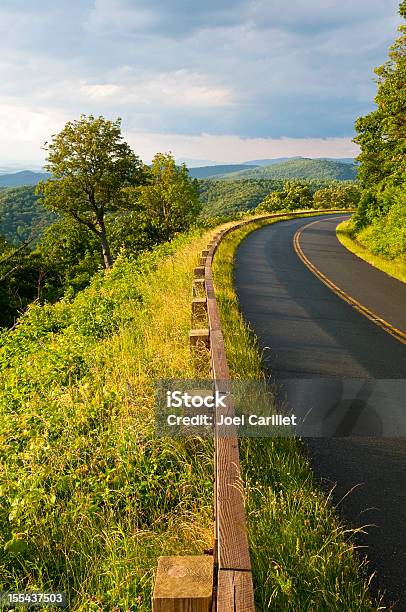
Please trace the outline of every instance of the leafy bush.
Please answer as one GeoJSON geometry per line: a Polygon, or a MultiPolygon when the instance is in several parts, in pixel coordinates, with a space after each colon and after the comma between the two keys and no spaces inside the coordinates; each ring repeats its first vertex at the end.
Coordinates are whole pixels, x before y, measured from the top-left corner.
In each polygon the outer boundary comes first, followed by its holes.
{"type": "Polygon", "coordinates": [[[406,256],[406,195],[399,192],[394,204],[390,208],[386,215],[384,214],[379,218],[373,220],[371,224],[366,227],[356,235],[358,241],[370,250],[373,254],[382,256],[387,259],[393,259],[406,256]]]}

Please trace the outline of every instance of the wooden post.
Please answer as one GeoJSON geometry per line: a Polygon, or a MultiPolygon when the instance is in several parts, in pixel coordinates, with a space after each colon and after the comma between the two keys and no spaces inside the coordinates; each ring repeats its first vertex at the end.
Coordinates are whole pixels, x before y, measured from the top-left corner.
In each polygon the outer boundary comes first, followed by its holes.
{"type": "Polygon", "coordinates": [[[204,347],[208,349],[210,348],[210,340],[209,329],[205,328],[201,329],[192,329],[189,333],[190,345],[194,348],[204,347]]]}
{"type": "Polygon", "coordinates": [[[205,272],[205,267],[203,266],[199,266],[195,268],[194,273],[194,277],[197,278],[204,278],[205,272]]]}
{"type": "Polygon", "coordinates": [[[206,261],[206,257],[205,256],[201,256],[199,260],[199,266],[205,266],[206,261]]]}
{"type": "Polygon", "coordinates": [[[207,302],[205,297],[194,297],[192,300],[192,319],[202,317],[206,315],[207,311],[207,302]]]}
{"type": "Polygon", "coordinates": [[[193,279],[192,286],[192,293],[193,297],[198,297],[200,293],[203,293],[205,288],[205,282],[204,278],[200,278],[198,279],[193,279]]]}
{"type": "Polygon", "coordinates": [[[213,557],[208,555],[198,556],[159,557],[158,566],[152,602],[152,612],[210,612],[212,607],[213,589],[213,557]]]}

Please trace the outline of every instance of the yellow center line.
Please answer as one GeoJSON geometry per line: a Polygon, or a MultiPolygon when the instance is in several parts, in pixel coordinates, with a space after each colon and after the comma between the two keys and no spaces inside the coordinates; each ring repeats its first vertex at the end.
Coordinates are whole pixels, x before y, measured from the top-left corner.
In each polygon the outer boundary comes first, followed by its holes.
{"type": "MultiPolygon", "coordinates": [[[[311,272],[337,295],[349,304],[367,318],[390,334],[402,344],[406,344],[406,334],[389,323],[370,310],[365,306],[349,295],[321,272],[306,256],[303,251],[300,244],[300,238],[303,231],[310,226],[323,221],[324,220],[316,220],[297,230],[293,239],[293,244],[296,254],[311,272]]],[[[334,217],[337,219],[341,217],[334,217]]]]}

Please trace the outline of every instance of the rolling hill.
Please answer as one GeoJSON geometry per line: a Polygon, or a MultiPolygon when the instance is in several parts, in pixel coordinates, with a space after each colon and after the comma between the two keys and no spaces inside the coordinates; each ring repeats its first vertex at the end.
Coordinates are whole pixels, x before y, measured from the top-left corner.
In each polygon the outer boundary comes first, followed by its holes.
{"type": "Polygon", "coordinates": [[[221,165],[205,166],[189,168],[189,174],[194,178],[202,179],[216,177],[214,176],[227,174],[245,170],[256,166],[257,165],[237,164],[231,164],[227,165],[221,165]]]}
{"type": "Polygon", "coordinates": [[[15,187],[31,185],[35,185],[41,180],[46,180],[50,175],[47,173],[39,172],[35,172],[28,170],[18,172],[0,175],[0,187],[15,187]]]}
{"type": "MultiPolygon", "coordinates": [[[[287,157],[266,159],[262,159],[254,160],[243,162],[244,165],[255,166],[266,166],[271,165],[290,160],[295,160],[306,159],[299,156],[294,157],[287,157]]],[[[314,159],[323,160],[336,161],[346,163],[354,164],[354,158],[328,158],[330,157],[324,158],[311,158],[314,159]]]]}
{"type": "Polygon", "coordinates": [[[218,179],[232,180],[249,179],[293,179],[316,180],[355,180],[356,176],[356,165],[347,162],[319,159],[297,158],[299,159],[290,159],[286,161],[265,166],[250,167],[239,171],[226,173],[217,176],[218,179]]]}

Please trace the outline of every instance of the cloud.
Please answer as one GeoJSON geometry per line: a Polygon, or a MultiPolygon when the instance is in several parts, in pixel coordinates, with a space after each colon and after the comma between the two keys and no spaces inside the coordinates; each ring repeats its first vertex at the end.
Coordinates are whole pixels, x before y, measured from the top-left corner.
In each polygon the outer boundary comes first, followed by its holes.
{"type": "Polygon", "coordinates": [[[203,134],[192,136],[173,134],[134,133],[127,130],[126,137],[135,150],[140,152],[144,160],[149,161],[157,151],[171,151],[177,159],[184,158],[196,158],[196,151],[201,157],[222,162],[240,163],[254,159],[264,159],[280,157],[300,156],[307,157],[355,157],[359,151],[358,146],[351,142],[351,138],[317,138],[313,139],[299,138],[282,138],[278,139],[264,138],[243,138],[231,135],[215,136],[211,134],[203,134]]]}
{"type": "MultiPolygon", "coordinates": [[[[393,40],[398,22],[396,0],[257,0],[165,0],[80,0],[76,2],[43,0],[29,4],[20,0],[3,0],[0,9],[0,76],[2,84],[3,124],[8,131],[15,125],[18,133],[37,134],[36,146],[51,133],[43,134],[43,128],[60,129],[65,121],[76,118],[80,113],[103,114],[112,118],[120,115],[128,133],[147,134],[155,142],[154,134],[165,134],[203,146],[202,134],[240,138],[258,144],[261,137],[270,142],[298,138],[298,146],[306,139],[351,139],[355,118],[372,110],[374,97],[373,67],[386,60],[388,46],[393,40]]],[[[18,156],[20,137],[0,142],[0,158],[18,156]]],[[[196,151],[190,157],[213,157],[196,151]]]]}
{"type": "Polygon", "coordinates": [[[238,24],[246,13],[248,3],[244,0],[235,0],[231,2],[216,0],[171,0],[139,0],[135,3],[130,0],[96,0],[86,22],[86,27],[90,32],[102,35],[110,35],[118,30],[125,33],[140,34],[153,34],[165,37],[189,37],[197,30],[216,27],[232,26],[238,24]]]}

